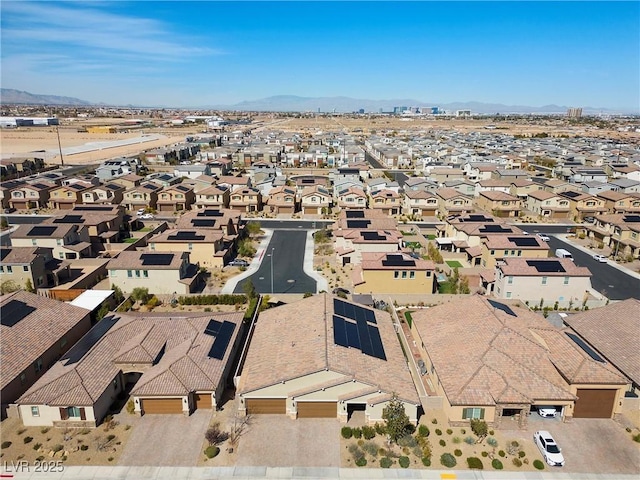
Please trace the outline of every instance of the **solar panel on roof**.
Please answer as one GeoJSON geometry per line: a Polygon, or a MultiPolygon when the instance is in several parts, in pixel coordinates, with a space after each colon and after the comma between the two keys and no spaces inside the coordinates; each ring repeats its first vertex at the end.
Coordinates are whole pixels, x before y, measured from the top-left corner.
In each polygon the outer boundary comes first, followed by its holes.
{"type": "Polygon", "coordinates": [[[192,218],[191,223],[194,227],[213,227],[217,224],[215,220],[201,219],[193,219],[192,218]]]}
{"type": "Polygon", "coordinates": [[[378,328],[368,324],[367,328],[371,342],[372,352],[372,356],[386,361],[386,356],[384,350],[383,344],[380,336],[378,328]]]}
{"type": "MultiPolygon", "coordinates": [[[[362,321],[357,321],[357,325],[360,342],[361,348],[362,353],[367,354],[365,355],[373,356],[373,349],[371,341],[370,334],[366,321],[360,320],[362,321]]],[[[375,328],[377,331],[377,327],[372,327],[375,328]]]]}
{"type": "Polygon", "coordinates": [[[495,308],[515,317],[517,316],[510,307],[502,303],[498,302],[494,300],[488,300],[489,304],[495,308]]]}
{"type": "Polygon", "coordinates": [[[401,255],[387,255],[385,259],[382,260],[382,266],[403,267],[415,267],[416,265],[415,260],[411,259],[406,259],[401,255]]]}
{"type": "Polygon", "coordinates": [[[150,190],[154,190],[154,191],[159,189],[160,187],[157,185],[148,183],[148,184],[141,185],[145,188],[150,190]]]}
{"type": "Polygon", "coordinates": [[[568,337],[572,340],[586,353],[594,360],[601,363],[606,363],[604,359],[597,353],[584,341],[579,337],[573,333],[565,332],[568,337]]]}
{"type": "Polygon", "coordinates": [[[216,336],[215,335],[215,340],[208,354],[208,357],[217,359],[221,360],[223,359],[229,343],[235,329],[235,324],[231,322],[224,321],[221,326],[216,336]]]}
{"type": "Polygon", "coordinates": [[[470,215],[467,217],[462,219],[463,221],[476,222],[488,222],[490,223],[495,221],[491,218],[487,217],[483,215],[470,215]]]}
{"type": "Polygon", "coordinates": [[[27,234],[27,236],[50,236],[56,231],[57,227],[53,226],[34,226],[27,234]]]}
{"type": "Polygon", "coordinates": [[[208,322],[208,323],[205,329],[204,333],[208,335],[214,336],[218,334],[222,325],[222,322],[213,319],[208,322]]]}
{"type": "Polygon", "coordinates": [[[149,253],[150,254],[142,254],[140,257],[142,261],[142,265],[147,266],[164,266],[169,265],[173,262],[174,254],[149,253]]]}
{"type": "Polygon", "coordinates": [[[106,184],[106,188],[113,190],[117,190],[121,188],[119,185],[112,184],[108,184],[107,186],[106,184]]]}
{"type": "Polygon", "coordinates": [[[386,240],[386,236],[379,235],[379,233],[374,231],[364,231],[360,233],[364,240],[371,241],[379,241],[386,240]]]}
{"type": "Polygon", "coordinates": [[[348,346],[354,348],[361,349],[361,345],[359,333],[359,328],[357,324],[345,321],[345,326],[347,337],[348,346]]]}
{"type": "Polygon", "coordinates": [[[358,229],[366,229],[371,224],[371,220],[347,220],[347,228],[358,229]]]}
{"type": "Polygon", "coordinates": [[[197,214],[198,217],[218,217],[223,216],[223,214],[220,210],[214,209],[205,209],[197,214]]]}
{"type": "Polygon", "coordinates": [[[189,240],[200,241],[205,239],[205,235],[199,235],[193,231],[180,231],[175,234],[167,237],[168,240],[189,240]]]}
{"type": "Polygon", "coordinates": [[[348,219],[365,218],[365,212],[360,210],[347,210],[346,213],[346,218],[348,219]]]}
{"type": "Polygon", "coordinates": [[[315,180],[313,179],[302,179],[301,182],[303,184],[311,184],[315,183],[315,180]]]}
{"type": "Polygon", "coordinates": [[[44,184],[38,183],[34,183],[36,184],[31,184],[35,187],[40,189],[44,189],[49,188],[49,186],[44,184]]]}
{"type": "Polygon", "coordinates": [[[540,245],[535,237],[508,237],[508,240],[513,243],[517,246],[519,247],[538,246],[540,245]]]}
{"type": "Polygon", "coordinates": [[[346,327],[344,319],[335,315],[333,317],[334,343],[344,347],[350,347],[347,340],[346,327]]]}
{"type": "Polygon", "coordinates": [[[368,309],[363,309],[365,313],[365,318],[367,322],[374,323],[374,324],[378,322],[376,322],[375,314],[372,310],[368,309]]]}
{"type": "Polygon", "coordinates": [[[570,191],[566,191],[561,193],[560,194],[560,195],[571,198],[574,198],[583,194],[579,192],[570,191]]]}
{"type": "Polygon", "coordinates": [[[526,264],[536,269],[537,272],[544,273],[562,273],[566,272],[566,271],[558,260],[526,260],[526,264]]]}
{"type": "Polygon", "coordinates": [[[3,261],[8,254],[9,254],[11,250],[10,249],[6,249],[2,248],[4,249],[0,249],[0,261],[3,261]]]}
{"type": "Polygon", "coordinates": [[[114,207],[110,206],[86,205],[82,205],[78,206],[74,206],[73,211],[112,211],[114,207]]]}
{"type": "Polygon", "coordinates": [[[80,223],[84,223],[84,218],[80,215],[66,215],[60,218],[56,218],[53,222],[54,223],[70,223],[75,224],[80,223]]]}
{"type": "Polygon", "coordinates": [[[628,223],[636,223],[640,222],[640,215],[625,215],[624,217],[623,215],[623,220],[628,223]]]}
{"type": "Polygon", "coordinates": [[[345,310],[344,305],[345,307],[345,302],[340,301],[342,300],[334,299],[334,313],[343,317],[345,317],[345,310]]]}
{"type": "Polygon", "coordinates": [[[479,232],[484,233],[513,233],[513,230],[511,228],[507,227],[506,228],[501,225],[485,225],[479,229],[479,232]]]}
{"type": "Polygon", "coordinates": [[[2,326],[11,327],[15,325],[36,310],[36,308],[29,305],[24,302],[17,300],[11,300],[2,306],[2,314],[0,317],[0,322],[2,326]]]}

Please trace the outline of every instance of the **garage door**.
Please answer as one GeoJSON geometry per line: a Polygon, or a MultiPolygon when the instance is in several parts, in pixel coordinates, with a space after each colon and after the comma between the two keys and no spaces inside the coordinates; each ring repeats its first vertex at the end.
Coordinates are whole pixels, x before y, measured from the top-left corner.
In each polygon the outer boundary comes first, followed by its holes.
{"type": "Polygon", "coordinates": [[[574,410],[574,418],[611,418],[613,414],[613,410],[616,392],[616,390],[606,389],[577,389],[578,400],[576,402],[574,410]]]}
{"type": "Polygon", "coordinates": [[[142,399],[142,408],[145,414],[167,414],[182,413],[182,399],[178,398],[173,399],[142,399]]]}
{"type": "Polygon", "coordinates": [[[282,398],[283,399],[246,399],[247,414],[286,414],[286,399],[282,398]]]}
{"type": "Polygon", "coordinates": [[[298,418],[337,418],[337,402],[297,402],[298,418]]]}
{"type": "Polygon", "coordinates": [[[201,393],[194,395],[195,403],[195,409],[212,409],[212,397],[210,393],[201,393]]]}

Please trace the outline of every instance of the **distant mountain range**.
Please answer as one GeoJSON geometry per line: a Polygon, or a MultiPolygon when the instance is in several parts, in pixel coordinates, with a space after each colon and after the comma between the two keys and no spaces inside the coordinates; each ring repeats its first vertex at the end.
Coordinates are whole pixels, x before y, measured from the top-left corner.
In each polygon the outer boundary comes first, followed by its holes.
{"type": "MultiPolygon", "coordinates": [[[[436,107],[446,111],[469,110],[473,113],[484,114],[499,114],[552,113],[561,114],[566,113],[568,106],[546,105],[538,107],[519,105],[510,105],[475,102],[457,102],[444,104],[436,102],[425,102],[413,99],[392,99],[382,100],[360,99],[342,96],[332,97],[305,97],[290,95],[279,95],[260,99],[244,101],[235,104],[198,106],[192,108],[245,111],[276,111],[299,112],[353,112],[363,109],[367,112],[377,113],[381,110],[385,112],[392,111],[394,107],[436,107]]],[[[6,104],[54,105],[75,106],[86,106],[99,105],[77,98],[60,96],[35,94],[19,90],[2,88],[0,92],[0,103],[6,104]]],[[[609,114],[634,112],[630,109],[622,111],[605,108],[583,107],[583,113],[588,114],[604,113],[609,114]]]]}

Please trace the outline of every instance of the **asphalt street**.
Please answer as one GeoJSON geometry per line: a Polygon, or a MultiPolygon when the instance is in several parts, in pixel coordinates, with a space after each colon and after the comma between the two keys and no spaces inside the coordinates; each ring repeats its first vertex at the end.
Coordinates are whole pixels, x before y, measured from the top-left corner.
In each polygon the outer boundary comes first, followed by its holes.
{"type": "Polygon", "coordinates": [[[622,300],[630,298],[640,299],[640,280],[629,275],[605,263],[601,263],[593,259],[591,254],[586,253],[555,237],[551,236],[548,243],[553,254],[557,248],[563,248],[571,252],[575,264],[582,267],[587,267],[592,273],[591,283],[594,289],[603,294],[612,300],[622,300]]]}
{"type": "Polygon", "coordinates": [[[303,293],[316,291],[316,281],[303,272],[303,266],[307,231],[303,229],[298,230],[275,230],[267,248],[262,258],[260,266],[254,274],[238,283],[233,293],[243,293],[244,283],[251,279],[257,292],[266,294],[289,293],[303,293]],[[271,256],[273,251],[273,259],[271,256]]]}

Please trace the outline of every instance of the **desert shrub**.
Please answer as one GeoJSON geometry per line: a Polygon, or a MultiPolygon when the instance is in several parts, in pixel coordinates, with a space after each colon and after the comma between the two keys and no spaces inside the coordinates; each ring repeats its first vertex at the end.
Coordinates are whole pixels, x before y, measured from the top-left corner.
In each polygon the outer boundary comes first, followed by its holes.
{"type": "Polygon", "coordinates": [[[448,453],[445,453],[441,455],[440,459],[440,463],[444,466],[450,468],[454,467],[457,463],[456,459],[452,454],[448,453]]]}
{"type": "Polygon", "coordinates": [[[439,442],[440,446],[444,447],[445,445],[446,447],[446,441],[443,439],[442,438],[439,442]]]}
{"type": "Polygon", "coordinates": [[[437,424],[438,422],[436,418],[433,418],[431,422],[433,424],[437,424]]]}
{"type": "Polygon", "coordinates": [[[430,433],[429,428],[425,425],[419,425],[418,430],[418,435],[422,437],[428,437],[430,433]]]}
{"type": "Polygon", "coordinates": [[[403,468],[408,468],[410,464],[410,459],[406,456],[402,456],[398,459],[399,465],[403,468]]]}
{"type": "Polygon", "coordinates": [[[474,444],[475,443],[475,439],[473,437],[469,436],[468,436],[464,438],[464,442],[470,445],[474,444]]]}
{"type": "Polygon", "coordinates": [[[23,439],[24,444],[26,444],[30,443],[33,439],[33,437],[27,436],[23,439]]]}
{"type": "Polygon", "coordinates": [[[57,444],[53,446],[52,450],[56,453],[63,450],[64,449],[63,445],[59,444],[57,444]]]}
{"type": "Polygon", "coordinates": [[[442,431],[439,429],[435,429],[435,431],[436,435],[440,436],[442,435],[442,431]]]}
{"type": "Polygon", "coordinates": [[[633,439],[634,441],[640,443],[640,433],[635,435],[634,434],[633,439]]]}
{"type": "Polygon", "coordinates": [[[205,455],[210,459],[215,457],[219,454],[220,450],[220,448],[216,446],[210,445],[204,451],[205,455]]]}
{"type": "Polygon", "coordinates": [[[341,428],[341,434],[344,439],[350,439],[353,435],[353,431],[351,427],[345,426],[341,428]]]}
{"type": "Polygon", "coordinates": [[[383,468],[390,468],[393,463],[393,461],[391,458],[387,457],[383,457],[380,461],[380,467],[383,468]]]}
{"type": "Polygon", "coordinates": [[[114,457],[108,457],[107,461],[108,460],[110,462],[112,462],[114,459],[114,457]]]}
{"type": "Polygon", "coordinates": [[[405,436],[399,438],[397,442],[398,445],[402,447],[407,447],[412,448],[418,445],[418,443],[416,439],[411,435],[403,435],[405,436]]]}
{"type": "Polygon", "coordinates": [[[518,458],[513,458],[512,461],[513,465],[517,467],[521,467],[522,465],[522,461],[518,458]]]}
{"type": "Polygon", "coordinates": [[[501,470],[503,469],[503,465],[501,461],[498,459],[493,459],[492,462],[492,467],[497,470],[501,470]]]}
{"type": "Polygon", "coordinates": [[[423,456],[423,452],[421,447],[420,446],[416,446],[411,451],[413,455],[419,458],[423,456]]]}
{"type": "Polygon", "coordinates": [[[17,432],[18,435],[21,435],[26,432],[26,428],[20,428],[22,429],[18,429],[17,432]]]}
{"type": "Polygon", "coordinates": [[[476,419],[470,419],[470,425],[472,430],[475,435],[482,438],[486,436],[488,432],[488,428],[487,424],[484,420],[476,419]]]}
{"type": "Polygon", "coordinates": [[[374,428],[376,432],[376,434],[381,435],[385,435],[386,433],[386,429],[385,425],[380,423],[376,422],[374,426],[374,428]]]}
{"type": "Polygon", "coordinates": [[[362,437],[362,430],[359,428],[353,428],[352,431],[353,437],[359,439],[362,437]]]}
{"type": "Polygon", "coordinates": [[[503,450],[500,450],[498,453],[499,456],[501,457],[505,457],[506,454],[505,453],[503,450]]]}
{"type": "Polygon", "coordinates": [[[153,308],[161,304],[161,301],[154,295],[146,302],[147,307],[153,308]]]}
{"type": "Polygon", "coordinates": [[[356,462],[360,459],[365,457],[365,453],[358,446],[354,444],[351,444],[348,449],[351,454],[356,462]]]}
{"type": "Polygon", "coordinates": [[[456,449],[454,450],[454,454],[456,457],[460,457],[462,455],[462,451],[460,449],[456,449]]]}
{"type": "Polygon", "coordinates": [[[213,446],[221,444],[229,438],[229,433],[225,432],[220,429],[220,423],[215,423],[210,427],[209,427],[205,433],[205,438],[208,442],[209,446],[213,446]]]}
{"type": "Polygon", "coordinates": [[[355,462],[355,463],[358,467],[362,467],[367,465],[367,461],[365,457],[359,457],[355,462]]]}
{"type": "Polygon", "coordinates": [[[376,457],[378,454],[378,449],[377,445],[373,442],[367,441],[369,442],[364,442],[362,446],[363,451],[373,457],[376,457]]]}
{"type": "Polygon", "coordinates": [[[454,432],[450,429],[447,429],[446,432],[449,436],[450,435],[454,432]]]}
{"type": "Polygon", "coordinates": [[[33,449],[37,451],[38,450],[42,447],[42,444],[38,442],[33,445],[33,449]]]}
{"type": "Polygon", "coordinates": [[[541,460],[537,459],[535,461],[534,459],[533,465],[536,469],[541,470],[545,469],[544,464],[541,460]]]}
{"type": "Polygon", "coordinates": [[[386,450],[383,448],[379,448],[378,452],[380,456],[384,456],[386,454],[386,450]]]}
{"type": "Polygon", "coordinates": [[[519,451],[518,454],[519,457],[521,458],[525,457],[526,453],[523,451],[519,451]]]}
{"type": "Polygon", "coordinates": [[[363,439],[359,439],[357,442],[357,445],[361,447],[363,446],[365,441],[363,439]]]}
{"type": "Polygon", "coordinates": [[[492,437],[489,437],[487,440],[487,442],[490,446],[495,447],[497,447],[498,443],[496,439],[492,437]]]}
{"type": "Polygon", "coordinates": [[[460,437],[456,436],[455,436],[452,438],[452,442],[455,444],[460,444],[461,442],[461,441],[460,437]]]}
{"type": "Polygon", "coordinates": [[[12,442],[10,441],[3,441],[0,446],[2,449],[9,448],[12,444],[12,442]]]}
{"type": "Polygon", "coordinates": [[[482,451],[481,454],[481,456],[486,458],[487,456],[488,458],[488,452],[484,451],[482,451]]]}
{"type": "Polygon", "coordinates": [[[422,457],[422,459],[421,459],[424,466],[428,467],[431,466],[431,461],[430,457],[424,456],[426,457],[422,457]]]}
{"type": "Polygon", "coordinates": [[[467,459],[467,464],[470,469],[483,469],[483,465],[482,460],[476,457],[470,457],[468,458],[467,459]]]}
{"type": "Polygon", "coordinates": [[[361,428],[363,437],[367,440],[373,439],[376,435],[375,427],[367,426],[366,425],[361,428]]]}
{"type": "Polygon", "coordinates": [[[524,458],[523,463],[523,464],[527,465],[529,464],[529,460],[528,458],[524,458]]]}
{"type": "Polygon", "coordinates": [[[178,297],[178,303],[181,305],[226,305],[247,304],[247,296],[243,294],[221,294],[219,295],[204,295],[182,296],[178,297]]]}
{"type": "Polygon", "coordinates": [[[464,434],[462,435],[466,434],[466,429],[462,428],[460,432],[462,433],[460,434],[464,434]]]}
{"type": "Polygon", "coordinates": [[[133,399],[131,399],[127,402],[126,407],[126,409],[127,413],[132,414],[134,414],[135,410],[135,405],[133,399]]]}
{"type": "Polygon", "coordinates": [[[46,434],[50,429],[50,427],[44,427],[39,431],[43,434],[46,434]]]}
{"type": "Polygon", "coordinates": [[[89,447],[88,445],[81,445],[80,448],[81,451],[87,451],[89,447]]]}

